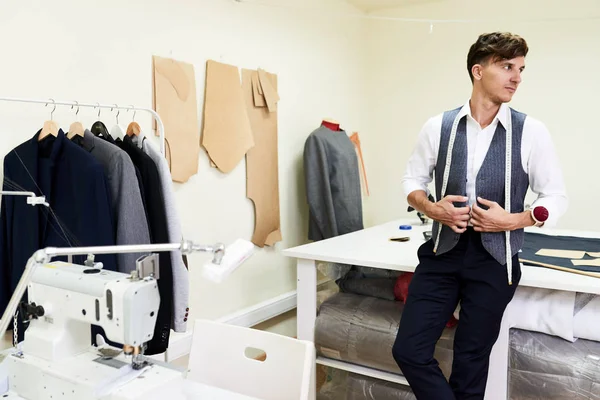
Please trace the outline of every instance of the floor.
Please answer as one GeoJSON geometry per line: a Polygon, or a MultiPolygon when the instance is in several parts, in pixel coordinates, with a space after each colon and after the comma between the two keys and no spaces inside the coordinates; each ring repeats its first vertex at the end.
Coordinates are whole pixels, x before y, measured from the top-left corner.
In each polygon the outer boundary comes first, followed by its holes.
{"type": "Polygon", "coordinates": [[[0,341],[0,350],[3,350],[7,348],[12,347],[12,331],[7,331],[2,337],[0,341]]]}

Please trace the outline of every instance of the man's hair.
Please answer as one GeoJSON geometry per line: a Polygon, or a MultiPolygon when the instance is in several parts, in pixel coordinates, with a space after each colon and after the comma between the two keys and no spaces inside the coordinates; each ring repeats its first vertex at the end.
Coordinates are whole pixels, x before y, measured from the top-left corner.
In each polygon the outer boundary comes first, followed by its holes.
{"type": "Polygon", "coordinates": [[[477,64],[485,64],[489,62],[495,62],[501,60],[507,60],[522,56],[525,57],[528,52],[528,47],[526,42],[521,36],[506,32],[495,32],[480,35],[477,40],[470,48],[467,58],[467,67],[471,81],[473,82],[472,67],[477,64]]]}

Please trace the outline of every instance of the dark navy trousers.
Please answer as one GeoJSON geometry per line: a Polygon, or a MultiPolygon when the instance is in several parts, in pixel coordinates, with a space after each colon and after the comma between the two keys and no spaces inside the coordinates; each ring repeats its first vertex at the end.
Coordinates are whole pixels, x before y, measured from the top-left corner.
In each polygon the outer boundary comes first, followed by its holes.
{"type": "Polygon", "coordinates": [[[409,287],[408,296],[393,349],[393,355],[418,400],[483,400],[485,391],[491,350],[498,337],[504,311],[511,300],[521,277],[518,255],[513,256],[513,283],[509,286],[506,265],[501,265],[483,247],[480,234],[469,227],[452,251],[436,256],[433,252],[433,240],[429,240],[418,249],[419,262],[409,287]],[[461,307],[458,325],[455,333],[452,372],[448,382],[442,373],[434,356],[435,345],[460,300],[461,307]]]}

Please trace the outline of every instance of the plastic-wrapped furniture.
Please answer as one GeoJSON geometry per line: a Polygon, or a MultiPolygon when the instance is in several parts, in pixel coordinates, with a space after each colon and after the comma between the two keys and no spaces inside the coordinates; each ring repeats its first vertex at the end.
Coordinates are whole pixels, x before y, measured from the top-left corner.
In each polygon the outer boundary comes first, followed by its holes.
{"type": "MultiPolygon", "coordinates": [[[[511,328],[509,335],[509,400],[600,400],[600,342],[581,339],[571,342],[555,336],[511,328]]],[[[326,300],[320,306],[316,322],[315,342],[319,356],[330,358],[397,374],[401,373],[392,356],[391,349],[395,339],[403,307],[401,302],[338,292],[326,300]]],[[[326,400],[349,399],[393,399],[412,399],[410,389],[399,384],[343,371],[331,372],[327,383],[320,389],[319,398],[326,400]]],[[[437,344],[435,355],[444,374],[448,377],[451,371],[454,328],[446,328],[437,344]]]]}
{"type": "Polygon", "coordinates": [[[509,364],[509,399],[514,400],[600,400],[600,342],[579,339],[572,343],[561,338],[541,333],[516,329],[512,329],[510,333],[509,364]]]}
{"type": "MultiPolygon", "coordinates": [[[[321,304],[316,322],[315,339],[315,344],[318,354],[324,357],[353,363],[385,371],[402,374],[392,355],[392,348],[396,337],[403,308],[403,303],[398,301],[392,301],[346,293],[336,293],[321,304]]],[[[451,370],[452,360],[452,347],[455,328],[446,328],[437,344],[435,355],[444,374],[448,377],[451,370]]]]}
{"type": "Polygon", "coordinates": [[[317,400],[417,400],[409,387],[403,385],[349,372],[328,367],[321,367],[326,369],[326,381],[320,389],[317,395],[317,400]]]}

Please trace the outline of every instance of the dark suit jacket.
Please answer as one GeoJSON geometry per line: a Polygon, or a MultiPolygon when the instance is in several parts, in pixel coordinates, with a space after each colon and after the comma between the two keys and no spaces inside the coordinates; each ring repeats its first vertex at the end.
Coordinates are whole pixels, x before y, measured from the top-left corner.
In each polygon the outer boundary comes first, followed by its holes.
{"type": "MultiPolygon", "coordinates": [[[[5,156],[3,190],[21,190],[34,192],[38,195],[45,195],[50,208],[41,205],[31,206],[23,196],[3,196],[0,213],[0,311],[5,309],[25,267],[27,261],[36,250],[47,247],[65,247],[115,245],[115,232],[107,183],[102,166],[90,154],[67,139],[61,130],[57,137],[50,136],[38,142],[39,130],[34,137],[18,146],[5,156]]],[[[95,256],[96,262],[103,262],[106,269],[116,270],[116,257],[112,254],[95,256]]],[[[73,262],[83,263],[85,256],[73,256],[73,262]]],[[[56,257],[55,260],[66,260],[66,257],[56,257]]]]}
{"type": "MultiPolygon", "coordinates": [[[[152,243],[169,243],[165,206],[160,178],[157,167],[153,160],[133,143],[128,135],[122,140],[116,140],[116,144],[128,154],[133,162],[138,168],[141,174],[146,207],[147,207],[148,221],[152,243]]],[[[159,259],[160,277],[158,281],[160,296],[160,306],[157,317],[153,339],[148,343],[146,354],[151,355],[165,352],[168,346],[173,310],[173,280],[171,258],[169,252],[159,252],[159,259]]]]}
{"type": "MultiPolygon", "coordinates": [[[[116,244],[125,245],[150,244],[150,238],[147,217],[133,163],[128,155],[116,146],[94,136],[90,131],[86,130],[81,141],[81,147],[88,152],[103,166],[109,187],[109,192],[113,207],[112,211],[115,219],[114,223],[116,231],[116,244]]],[[[117,254],[117,258],[119,271],[128,274],[136,268],[136,260],[145,253],[124,253],[117,254]]]]}

